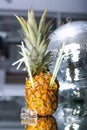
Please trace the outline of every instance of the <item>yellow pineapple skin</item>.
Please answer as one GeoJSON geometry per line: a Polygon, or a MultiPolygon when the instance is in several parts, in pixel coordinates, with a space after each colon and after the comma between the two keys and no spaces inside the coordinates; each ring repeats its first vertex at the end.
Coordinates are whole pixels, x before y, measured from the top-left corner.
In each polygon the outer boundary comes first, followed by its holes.
{"type": "Polygon", "coordinates": [[[37,124],[35,125],[26,125],[25,130],[57,130],[57,125],[56,121],[54,117],[41,117],[37,119],[37,124]]]}
{"type": "Polygon", "coordinates": [[[52,76],[50,73],[41,73],[33,77],[34,85],[34,86],[32,89],[31,83],[28,77],[27,81],[26,79],[25,88],[25,99],[26,105],[28,109],[37,111],[37,114],[40,116],[48,116],[53,114],[56,110],[58,106],[58,90],[59,86],[58,82],[54,82],[53,86],[51,87],[49,87],[50,80],[52,76]]]}

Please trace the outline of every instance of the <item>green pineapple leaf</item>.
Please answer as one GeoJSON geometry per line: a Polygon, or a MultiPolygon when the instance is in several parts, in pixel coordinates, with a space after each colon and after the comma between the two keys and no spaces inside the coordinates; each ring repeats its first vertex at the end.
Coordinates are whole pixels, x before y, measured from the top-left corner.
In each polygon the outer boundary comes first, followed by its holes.
{"type": "Polygon", "coordinates": [[[46,16],[48,10],[46,8],[45,11],[44,11],[40,20],[38,31],[38,33],[40,33],[44,27],[46,16]]]}
{"type": "Polygon", "coordinates": [[[32,8],[28,11],[28,15],[27,26],[28,26],[29,24],[37,37],[37,25],[34,12],[33,8],[32,8]]]}
{"type": "Polygon", "coordinates": [[[22,17],[18,17],[15,13],[15,15],[20,24],[22,28],[24,33],[27,35],[28,33],[27,24],[26,26],[26,22],[22,17]]]}

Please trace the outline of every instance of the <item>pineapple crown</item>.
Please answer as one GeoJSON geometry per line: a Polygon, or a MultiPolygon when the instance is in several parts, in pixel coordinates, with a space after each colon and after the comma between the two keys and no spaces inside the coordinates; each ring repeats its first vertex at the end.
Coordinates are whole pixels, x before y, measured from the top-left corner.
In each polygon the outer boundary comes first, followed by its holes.
{"type": "Polygon", "coordinates": [[[19,52],[22,57],[22,58],[17,61],[14,63],[13,64],[13,65],[18,64],[18,67],[17,68],[18,70],[23,62],[25,63],[25,69],[28,71],[29,77],[31,72],[31,75],[34,75],[40,72],[47,71],[50,67],[52,62],[53,56],[51,52],[52,51],[47,51],[48,46],[50,41],[49,35],[51,34],[49,33],[51,28],[51,21],[45,22],[46,18],[46,15],[48,10],[46,9],[43,13],[40,20],[39,24],[37,24],[35,17],[34,10],[31,8],[28,12],[28,18],[26,22],[25,19],[16,15],[15,15],[22,28],[23,36],[23,40],[21,45],[19,45],[21,51],[19,51],[19,52]]]}

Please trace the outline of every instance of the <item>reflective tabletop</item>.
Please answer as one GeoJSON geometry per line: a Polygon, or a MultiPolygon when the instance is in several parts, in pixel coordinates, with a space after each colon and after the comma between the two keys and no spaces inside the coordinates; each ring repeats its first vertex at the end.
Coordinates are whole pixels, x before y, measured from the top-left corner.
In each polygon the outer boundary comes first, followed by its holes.
{"type": "Polygon", "coordinates": [[[67,103],[67,101],[59,105],[58,109],[54,115],[54,116],[56,119],[58,127],[58,130],[84,130],[84,129],[86,130],[87,128],[87,122],[86,124],[87,120],[87,103],[82,100],[71,100],[69,101],[67,103]]]}
{"type": "Polygon", "coordinates": [[[60,99],[58,108],[56,112],[51,116],[47,117],[39,117],[29,118],[26,120],[21,120],[21,125],[25,126],[25,130],[82,130],[87,129],[87,105],[86,101],[82,100],[75,99],[73,100],[68,100],[60,99]]]}
{"type": "Polygon", "coordinates": [[[71,99],[73,98],[68,99],[60,95],[59,100],[58,108],[57,110],[52,116],[48,117],[35,117],[27,118],[27,120],[24,120],[20,118],[21,116],[21,110],[24,106],[24,98],[22,97],[16,97],[12,98],[12,97],[1,99],[1,96],[0,99],[0,129],[5,130],[86,130],[87,128],[87,100],[79,99],[71,99]]]}

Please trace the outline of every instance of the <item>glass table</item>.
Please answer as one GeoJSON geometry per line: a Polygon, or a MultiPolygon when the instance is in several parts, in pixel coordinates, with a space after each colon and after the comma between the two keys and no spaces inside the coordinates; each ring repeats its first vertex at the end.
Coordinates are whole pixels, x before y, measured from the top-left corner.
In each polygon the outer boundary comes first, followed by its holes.
{"type": "Polygon", "coordinates": [[[86,124],[87,120],[87,103],[82,100],[70,100],[68,103],[67,101],[65,102],[60,104],[58,108],[58,109],[54,115],[54,116],[56,119],[58,127],[58,130],[84,130],[84,129],[86,130],[87,128],[87,122],[86,124]]]}
{"type": "Polygon", "coordinates": [[[20,116],[21,110],[24,106],[24,98],[22,97],[10,97],[6,98],[4,97],[0,97],[0,129],[3,130],[86,130],[87,128],[87,102],[83,100],[75,100],[77,99],[72,100],[68,100],[60,99],[59,104],[57,111],[52,115],[54,116],[48,117],[36,117],[27,119],[26,121],[21,119],[20,116]]]}
{"type": "Polygon", "coordinates": [[[87,128],[87,106],[86,102],[85,102],[82,100],[69,100],[71,101],[66,102],[68,101],[59,104],[59,106],[57,110],[53,115],[54,116],[48,117],[42,117],[34,118],[30,118],[27,120],[26,121],[22,120],[21,119],[21,124],[25,126],[25,130],[84,130],[84,129],[86,130],[87,128]]]}

